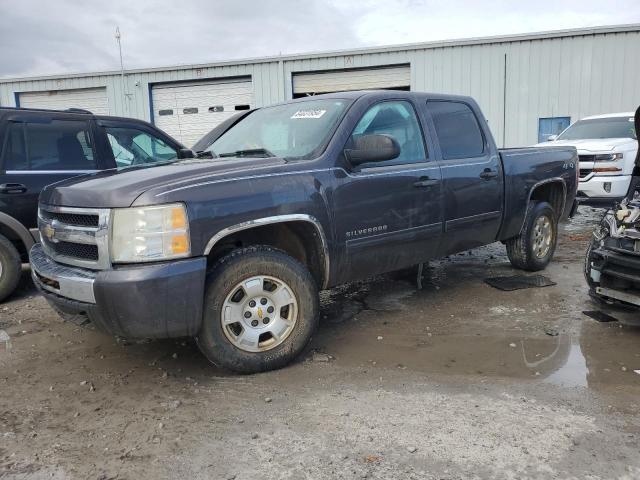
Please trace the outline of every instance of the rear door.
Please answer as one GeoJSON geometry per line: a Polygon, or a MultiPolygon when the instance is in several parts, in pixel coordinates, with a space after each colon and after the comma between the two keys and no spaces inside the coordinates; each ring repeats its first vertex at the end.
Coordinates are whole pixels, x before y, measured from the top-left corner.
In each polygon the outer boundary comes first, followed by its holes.
{"type": "Polygon", "coordinates": [[[366,109],[357,122],[347,143],[347,148],[355,136],[366,134],[381,134],[390,135],[398,141],[401,151],[400,156],[391,160],[361,165],[348,171],[346,177],[339,182],[333,194],[336,236],[341,245],[345,245],[343,281],[398,269],[418,263],[436,255],[442,228],[442,222],[440,198],[441,178],[439,165],[431,158],[425,143],[425,138],[413,103],[407,100],[386,100],[375,103],[366,109]]]}
{"type": "Polygon", "coordinates": [[[39,192],[47,185],[71,177],[97,171],[100,167],[94,148],[94,133],[89,116],[77,116],[69,118],[31,114],[8,120],[5,126],[6,130],[0,158],[0,207],[2,211],[17,219],[28,228],[37,228],[37,209],[39,192]]]}
{"type": "Polygon", "coordinates": [[[461,101],[437,100],[429,100],[426,105],[437,139],[439,149],[438,158],[442,173],[443,191],[444,223],[445,231],[440,254],[444,255],[495,242],[501,223],[503,199],[503,174],[500,160],[493,141],[481,126],[481,121],[486,122],[471,104],[461,101]]]}

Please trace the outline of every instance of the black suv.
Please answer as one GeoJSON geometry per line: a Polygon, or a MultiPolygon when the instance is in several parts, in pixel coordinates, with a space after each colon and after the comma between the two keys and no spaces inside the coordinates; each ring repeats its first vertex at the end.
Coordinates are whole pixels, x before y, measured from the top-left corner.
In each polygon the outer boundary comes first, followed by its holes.
{"type": "Polygon", "coordinates": [[[37,231],[37,214],[39,193],[46,185],[80,175],[91,174],[101,170],[160,162],[178,157],[185,158],[192,156],[192,152],[166,134],[147,122],[133,119],[92,115],[89,111],[74,109],[62,111],[10,108],[0,108],[0,302],[14,291],[19,281],[22,262],[28,262],[28,250],[39,239],[37,231]]]}

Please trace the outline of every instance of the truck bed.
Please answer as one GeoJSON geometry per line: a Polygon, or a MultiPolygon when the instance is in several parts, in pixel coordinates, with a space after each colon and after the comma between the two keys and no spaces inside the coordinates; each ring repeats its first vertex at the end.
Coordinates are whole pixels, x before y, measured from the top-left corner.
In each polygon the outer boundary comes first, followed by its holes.
{"type": "Polygon", "coordinates": [[[504,240],[516,236],[520,231],[525,215],[530,193],[534,186],[546,183],[553,183],[562,185],[565,195],[557,201],[558,205],[554,205],[559,212],[560,218],[566,218],[570,213],[576,193],[578,180],[577,176],[578,162],[577,150],[573,147],[528,147],[526,148],[507,148],[498,150],[501,159],[505,181],[505,203],[503,213],[503,223],[499,236],[499,240],[504,240]]]}

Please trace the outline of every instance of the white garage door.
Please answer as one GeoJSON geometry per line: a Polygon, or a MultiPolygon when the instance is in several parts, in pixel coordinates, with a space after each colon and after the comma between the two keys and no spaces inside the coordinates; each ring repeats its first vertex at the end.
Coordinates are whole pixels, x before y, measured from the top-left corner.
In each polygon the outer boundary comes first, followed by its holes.
{"type": "Polygon", "coordinates": [[[100,88],[75,89],[34,92],[25,92],[19,93],[19,106],[26,108],[39,108],[63,110],[70,108],[78,108],[88,110],[97,115],[109,115],[109,111],[106,91],[106,87],[100,88]]]}
{"type": "Polygon", "coordinates": [[[252,104],[252,86],[251,79],[230,81],[213,81],[193,83],[177,83],[156,85],[152,87],[152,100],[154,121],[155,125],[189,147],[196,143],[199,139],[220,123],[239,111],[249,109],[252,104]]]}
{"type": "Polygon", "coordinates": [[[410,65],[405,66],[389,67],[370,69],[364,69],[337,71],[309,73],[298,73],[293,75],[293,86],[294,96],[301,96],[309,94],[316,94],[354,90],[377,89],[410,89],[410,65]]]}

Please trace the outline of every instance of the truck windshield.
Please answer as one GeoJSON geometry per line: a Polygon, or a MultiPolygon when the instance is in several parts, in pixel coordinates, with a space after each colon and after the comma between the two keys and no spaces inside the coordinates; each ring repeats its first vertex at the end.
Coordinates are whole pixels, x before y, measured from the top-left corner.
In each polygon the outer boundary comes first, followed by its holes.
{"type": "Polygon", "coordinates": [[[558,136],[557,140],[571,140],[592,139],[615,138],[623,138],[638,139],[634,127],[633,117],[624,117],[617,117],[583,120],[575,123],[558,136]]]}
{"type": "Polygon", "coordinates": [[[287,159],[307,159],[317,156],[328,140],[347,105],[347,101],[338,99],[320,99],[273,106],[259,109],[245,117],[227,131],[205,150],[219,157],[239,156],[244,157],[262,157],[275,156],[287,159]]]}

